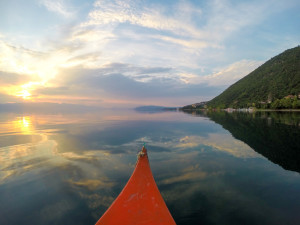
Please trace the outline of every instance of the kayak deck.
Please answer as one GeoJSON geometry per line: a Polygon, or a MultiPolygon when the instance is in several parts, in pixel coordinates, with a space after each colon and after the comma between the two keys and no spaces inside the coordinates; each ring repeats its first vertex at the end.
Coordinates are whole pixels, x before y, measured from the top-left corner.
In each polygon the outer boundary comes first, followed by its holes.
{"type": "Polygon", "coordinates": [[[148,225],[152,224],[159,225],[176,225],[158,189],[152,174],[150,167],[146,148],[144,146],[143,149],[139,152],[136,167],[132,175],[124,188],[116,199],[109,208],[98,221],[96,225],[110,225],[119,224],[117,225],[141,224],[148,225]]]}

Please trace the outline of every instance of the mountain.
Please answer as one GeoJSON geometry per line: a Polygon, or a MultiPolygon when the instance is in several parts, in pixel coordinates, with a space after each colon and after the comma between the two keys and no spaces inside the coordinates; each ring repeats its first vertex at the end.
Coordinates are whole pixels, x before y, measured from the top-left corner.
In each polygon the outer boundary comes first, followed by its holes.
{"type": "MultiPolygon", "coordinates": [[[[218,108],[243,108],[251,106],[256,106],[263,104],[267,105],[268,103],[275,102],[276,98],[278,100],[290,95],[290,98],[299,98],[300,90],[300,46],[287,50],[280,54],[272,58],[252,72],[232,85],[219,95],[207,103],[207,107],[218,108]]],[[[295,103],[296,108],[298,107],[299,101],[295,103]]],[[[285,103],[289,105],[293,103],[285,103]]]]}
{"type": "Polygon", "coordinates": [[[139,106],[141,107],[136,107],[135,110],[139,112],[152,113],[167,111],[176,111],[177,109],[176,107],[172,107],[156,106],[139,106]]]}

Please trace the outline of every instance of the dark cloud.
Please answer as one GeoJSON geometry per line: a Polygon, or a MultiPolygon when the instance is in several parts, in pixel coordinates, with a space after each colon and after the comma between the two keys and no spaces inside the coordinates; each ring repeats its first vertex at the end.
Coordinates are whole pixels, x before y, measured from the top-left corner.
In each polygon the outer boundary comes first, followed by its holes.
{"type": "Polygon", "coordinates": [[[41,95],[39,94],[46,95],[68,95],[69,91],[70,91],[70,87],[65,86],[61,86],[59,87],[49,87],[39,88],[34,91],[35,95],[41,95]]]}
{"type": "Polygon", "coordinates": [[[104,90],[111,95],[115,97],[119,96],[136,97],[141,98],[164,97],[185,97],[199,95],[212,95],[217,91],[206,85],[182,84],[171,79],[154,78],[149,82],[139,82],[121,74],[113,74],[109,76],[92,76],[86,77],[86,75],[82,81],[81,79],[81,84],[89,87],[96,88],[100,88],[104,90]]]}
{"type": "Polygon", "coordinates": [[[131,76],[141,76],[147,74],[159,74],[169,72],[173,69],[172,68],[166,67],[146,67],[136,66],[131,64],[117,63],[111,63],[105,65],[101,68],[96,70],[98,74],[104,75],[117,74],[115,73],[121,74],[125,74],[131,76]]]}
{"type": "Polygon", "coordinates": [[[49,94],[62,93],[69,91],[78,95],[94,95],[101,94],[102,97],[110,97],[124,99],[141,99],[178,97],[201,96],[214,96],[219,93],[225,88],[221,87],[212,87],[205,84],[189,84],[183,83],[177,79],[151,76],[151,73],[163,73],[172,69],[169,68],[162,68],[132,67],[127,64],[114,63],[100,69],[91,69],[75,68],[63,71],[58,77],[61,87],[52,89],[40,90],[40,93],[44,93],[49,92],[49,94]],[[141,78],[152,78],[147,82],[141,82],[134,79],[139,73],[141,78]],[[134,76],[129,76],[130,72],[138,74],[134,76]],[[145,73],[149,71],[149,75],[145,73]]]}
{"type": "Polygon", "coordinates": [[[110,63],[112,64],[108,64],[102,69],[100,69],[101,71],[111,73],[131,73],[132,75],[136,74],[137,75],[147,74],[162,73],[168,72],[172,70],[172,68],[166,67],[143,67],[135,66],[130,64],[118,63],[110,63]]]}

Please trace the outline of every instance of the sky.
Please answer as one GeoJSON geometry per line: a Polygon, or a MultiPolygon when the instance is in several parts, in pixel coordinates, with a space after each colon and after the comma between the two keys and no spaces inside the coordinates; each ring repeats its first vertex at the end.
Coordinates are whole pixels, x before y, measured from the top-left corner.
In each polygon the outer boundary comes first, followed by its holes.
{"type": "Polygon", "coordinates": [[[188,1],[128,0],[98,0],[94,1],[82,0],[0,0],[0,104],[22,102],[42,102],[63,103],[109,107],[132,107],[142,105],[180,106],[212,99],[238,80],[245,76],[271,58],[287,49],[300,45],[300,0],[192,0],[188,1]]]}

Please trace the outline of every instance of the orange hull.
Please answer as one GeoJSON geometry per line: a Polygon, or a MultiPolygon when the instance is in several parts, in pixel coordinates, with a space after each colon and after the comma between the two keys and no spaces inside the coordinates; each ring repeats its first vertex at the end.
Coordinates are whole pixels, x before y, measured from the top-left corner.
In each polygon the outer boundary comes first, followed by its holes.
{"type": "Polygon", "coordinates": [[[98,221],[95,225],[130,225],[136,224],[151,225],[176,225],[157,187],[151,171],[147,154],[147,151],[144,147],[140,153],[139,153],[136,167],[130,179],[118,197],[98,221]]]}

